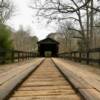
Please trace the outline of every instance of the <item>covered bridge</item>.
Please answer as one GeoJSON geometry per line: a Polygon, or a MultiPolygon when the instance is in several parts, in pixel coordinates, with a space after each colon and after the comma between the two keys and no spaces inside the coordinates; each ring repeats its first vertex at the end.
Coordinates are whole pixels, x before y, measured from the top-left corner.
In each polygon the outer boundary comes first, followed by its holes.
{"type": "Polygon", "coordinates": [[[58,56],[59,46],[59,42],[57,42],[57,41],[50,38],[47,38],[38,42],[38,48],[39,56],[43,57],[47,56],[45,54],[46,52],[50,52],[52,57],[54,57],[58,56]]]}

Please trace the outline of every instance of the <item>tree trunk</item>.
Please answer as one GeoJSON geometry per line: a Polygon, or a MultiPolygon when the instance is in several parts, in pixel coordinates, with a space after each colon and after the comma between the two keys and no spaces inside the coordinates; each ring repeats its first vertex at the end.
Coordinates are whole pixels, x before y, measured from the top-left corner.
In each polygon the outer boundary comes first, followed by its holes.
{"type": "Polygon", "coordinates": [[[94,18],[93,13],[93,9],[92,9],[94,4],[93,1],[94,0],[91,0],[91,7],[90,20],[90,35],[91,47],[93,48],[94,41],[93,37],[94,39],[93,30],[93,26],[94,18]]]}

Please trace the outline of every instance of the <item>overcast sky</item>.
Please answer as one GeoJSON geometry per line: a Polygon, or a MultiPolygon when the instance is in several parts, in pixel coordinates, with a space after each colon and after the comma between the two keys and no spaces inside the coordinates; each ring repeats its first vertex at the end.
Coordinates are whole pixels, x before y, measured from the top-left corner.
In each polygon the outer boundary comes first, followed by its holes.
{"type": "Polygon", "coordinates": [[[47,26],[45,23],[47,22],[44,20],[41,21],[41,23],[37,23],[39,22],[35,20],[36,19],[31,16],[33,16],[35,12],[30,8],[28,7],[30,3],[31,0],[10,0],[14,2],[14,5],[16,5],[16,11],[14,15],[15,16],[12,16],[8,22],[7,21],[8,25],[9,25],[16,30],[18,30],[21,25],[25,28],[27,29],[27,27],[30,27],[32,30],[32,35],[34,34],[40,39],[42,39],[46,37],[46,35],[47,35],[52,32],[53,32],[57,31],[55,30],[56,28],[56,26],[53,22],[52,24],[47,26]]]}

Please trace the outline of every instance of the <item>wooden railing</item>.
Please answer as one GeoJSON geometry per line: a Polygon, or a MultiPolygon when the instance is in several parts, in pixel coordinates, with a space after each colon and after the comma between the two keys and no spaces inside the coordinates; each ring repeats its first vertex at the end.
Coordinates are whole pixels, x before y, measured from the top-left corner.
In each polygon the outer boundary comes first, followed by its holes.
{"type": "Polygon", "coordinates": [[[76,61],[80,62],[84,62],[83,61],[87,63],[88,64],[92,63],[96,63],[100,64],[100,48],[94,48],[96,49],[91,49],[87,51],[80,52],[80,51],[67,52],[61,53],[60,52],[59,57],[66,58],[76,61]]]}
{"type": "Polygon", "coordinates": [[[32,58],[37,56],[37,54],[33,52],[27,52],[15,50],[7,49],[0,48],[0,63],[13,62],[18,61],[18,62],[23,60],[32,58]]]}

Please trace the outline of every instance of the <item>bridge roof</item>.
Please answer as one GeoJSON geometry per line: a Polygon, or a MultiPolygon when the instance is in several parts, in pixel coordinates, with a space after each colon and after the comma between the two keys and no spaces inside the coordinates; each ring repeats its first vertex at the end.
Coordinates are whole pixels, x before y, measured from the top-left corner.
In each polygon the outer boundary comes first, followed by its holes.
{"type": "Polygon", "coordinates": [[[50,38],[46,38],[46,39],[41,40],[36,43],[41,44],[58,44],[60,43],[55,40],[50,38]]]}

